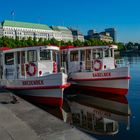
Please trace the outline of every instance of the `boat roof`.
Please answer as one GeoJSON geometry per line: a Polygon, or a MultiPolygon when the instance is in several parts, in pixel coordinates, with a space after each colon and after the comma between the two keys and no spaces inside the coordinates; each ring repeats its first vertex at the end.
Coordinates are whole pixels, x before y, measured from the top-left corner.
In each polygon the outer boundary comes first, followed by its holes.
{"type": "Polygon", "coordinates": [[[11,49],[7,47],[0,47],[0,51],[4,51],[9,50],[11,49]]]}
{"type": "Polygon", "coordinates": [[[55,46],[31,46],[29,47],[17,48],[11,49],[7,50],[9,49],[1,50],[5,53],[8,53],[13,52],[22,51],[35,50],[39,50],[37,49],[42,50],[59,50],[59,47],[55,46]]]}
{"type": "Polygon", "coordinates": [[[81,47],[69,46],[65,46],[61,47],[61,50],[80,50],[91,49],[95,48],[93,49],[106,49],[111,48],[116,49],[119,47],[116,45],[107,45],[103,46],[87,46],[81,47]]]}

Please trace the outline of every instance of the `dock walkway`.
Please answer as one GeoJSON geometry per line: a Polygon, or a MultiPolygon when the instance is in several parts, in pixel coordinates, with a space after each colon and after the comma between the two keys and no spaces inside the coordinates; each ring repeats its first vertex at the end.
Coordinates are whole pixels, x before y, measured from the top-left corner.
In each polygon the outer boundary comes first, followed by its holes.
{"type": "Polygon", "coordinates": [[[67,124],[43,110],[18,97],[18,103],[15,103],[15,104],[11,102],[12,98],[11,97],[11,93],[5,92],[0,92],[0,139],[5,140],[95,140],[94,138],[67,124]]]}

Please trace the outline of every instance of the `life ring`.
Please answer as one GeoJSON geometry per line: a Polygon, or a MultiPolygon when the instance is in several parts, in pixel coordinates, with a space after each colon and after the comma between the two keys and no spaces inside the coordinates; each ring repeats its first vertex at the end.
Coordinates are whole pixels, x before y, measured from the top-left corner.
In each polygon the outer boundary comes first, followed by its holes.
{"type": "Polygon", "coordinates": [[[93,70],[98,71],[102,69],[102,62],[99,60],[97,59],[93,61],[93,70]]]}
{"type": "Polygon", "coordinates": [[[32,76],[34,76],[36,74],[37,70],[37,66],[33,63],[30,63],[26,65],[26,69],[27,75],[32,76]],[[34,70],[30,71],[31,67],[33,69],[34,70]]]}

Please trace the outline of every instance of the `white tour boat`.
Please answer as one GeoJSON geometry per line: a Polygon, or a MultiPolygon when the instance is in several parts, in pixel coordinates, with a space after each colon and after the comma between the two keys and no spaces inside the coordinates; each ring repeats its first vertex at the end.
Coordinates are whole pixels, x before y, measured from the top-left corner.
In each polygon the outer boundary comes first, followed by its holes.
{"type": "Polygon", "coordinates": [[[63,102],[63,90],[70,85],[67,81],[67,75],[64,73],[59,71],[60,67],[59,58],[60,51],[58,47],[54,46],[34,46],[32,47],[17,48],[15,49],[5,50],[1,51],[1,65],[1,85],[6,89],[20,96],[22,96],[31,100],[38,103],[43,104],[55,106],[61,106],[63,102]]]}
{"type": "Polygon", "coordinates": [[[106,46],[95,46],[77,47],[69,46],[65,47],[61,47],[61,54],[64,68],[65,66],[68,74],[68,78],[72,85],[76,87],[76,88],[80,88],[88,90],[94,90],[99,92],[103,92],[115,94],[119,94],[123,95],[127,93],[129,88],[129,81],[130,77],[129,72],[129,68],[126,64],[125,66],[117,65],[114,56],[114,50],[118,48],[117,47],[116,45],[110,45],[106,46]]]}

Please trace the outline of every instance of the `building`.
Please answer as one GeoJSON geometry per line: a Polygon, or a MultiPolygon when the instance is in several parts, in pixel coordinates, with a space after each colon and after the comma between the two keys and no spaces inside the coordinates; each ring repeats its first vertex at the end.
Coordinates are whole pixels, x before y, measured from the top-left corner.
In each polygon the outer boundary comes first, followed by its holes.
{"type": "Polygon", "coordinates": [[[59,34],[61,38],[61,40],[65,41],[63,42],[68,42],[69,41],[73,42],[73,36],[71,30],[69,28],[62,26],[51,26],[51,27],[55,32],[59,32],[59,34]]]}
{"type": "Polygon", "coordinates": [[[37,40],[40,38],[45,39],[49,39],[53,38],[55,33],[54,32],[48,25],[42,24],[36,24],[24,22],[21,22],[13,21],[6,20],[2,22],[0,26],[0,36],[4,36],[15,39],[17,37],[19,37],[19,39],[25,38],[26,39],[30,37],[33,39],[33,38],[37,38],[37,40]]]}
{"type": "Polygon", "coordinates": [[[78,30],[72,28],[68,28],[71,30],[73,37],[73,41],[80,40],[82,43],[84,40],[84,35],[78,30]]]}
{"type": "Polygon", "coordinates": [[[99,33],[95,33],[92,37],[95,39],[96,39],[107,42],[113,42],[113,38],[111,37],[109,33],[103,32],[99,33]]]}
{"type": "Polygon", "coordinates": [[[46,39],[50,39],[54,38],[59,41],[63,40],[65,42],[71,41],[72,42],[77,39],[81,41],[84,41],[84,37],[80,32],[80,31],[74,29],[70,29],[66,27],[60,26],[49,26],[45,24],[38,24],[34,23],[22,22],[6,20],[0,23],[0,37],[6,37],[15,39],[17,36],[20,39],[28,39],[30,36],[33,40],[35,37],[38,41],[39,38],[46,39]]]}
{"type": "Polygon", "coordinates": [[[90,30],[88,30],[88,35],[91,36],[96,33],[96,30],[94,29],[90,30]]]}
{"type": "Polygon", "coordinates": [[[105,32],[110,33],[110,35],[113,39],[114,43],[115,42],[117,41],[116,36],[116,29],[114,28],[109,28],[105,29],[105,32]]]}
{"type": "Polygon", "coordinates": [[[95,30],[90,30],[89,29],[88,34],[89,35],[85,36],[85,39],[96,39],[107,42],[113,42],[113,38],[111,37],[109,33],[105,32],[96,33],[95,30]]]}

